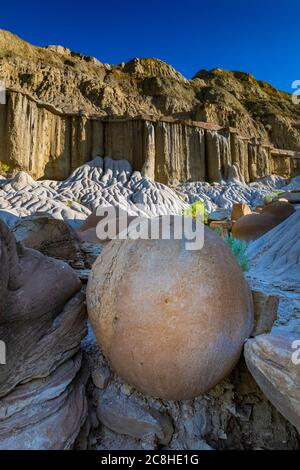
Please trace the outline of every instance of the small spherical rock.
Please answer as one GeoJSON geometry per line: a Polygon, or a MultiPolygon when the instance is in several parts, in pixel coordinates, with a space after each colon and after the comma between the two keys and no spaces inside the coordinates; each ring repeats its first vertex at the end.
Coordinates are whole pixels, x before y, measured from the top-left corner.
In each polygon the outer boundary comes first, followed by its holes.
{"type": "Polygon", "coordinates": [[[246,215],[238,219],[234,224],[232,229],[232,233],[234,237],[241,240],[250,241],[257,239],[281,223],[295,212],[293,205],[288,202],[274,202],[260,208],[258,213],[254,213],[246,215]]]}
{"type": "Polygon", "coordinates": [[[230,373],[240,357],[244,341],[251,335],[253,324],[252,298],[245,280],[232,253],[222,239],[209,228],[205,228],[204,247],[200,250],[188,251],[183,240],[114,240],[110,242],[95,263],[87,288],[87,301],[89,316],[99,344],[114,370],[127,382],[143,393],[164,399],[177,400],[190,399],[205,393],[230,373]]]}

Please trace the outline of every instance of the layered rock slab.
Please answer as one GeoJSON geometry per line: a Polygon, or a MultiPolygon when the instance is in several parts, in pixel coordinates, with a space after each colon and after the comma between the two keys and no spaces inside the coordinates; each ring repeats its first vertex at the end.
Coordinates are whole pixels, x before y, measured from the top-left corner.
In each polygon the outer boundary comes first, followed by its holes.
{"type": "Polygon", "coordinates": [[[282,332],[279,334],[273,334],[261,335],[253,339],[248,340],[245,346],[245,357],[247,365],[254,378],[265,395],[284,417],[292,423],[300,434],[300,371],[299,364],[296,360],[295,348],[293,346],[294,341],[299,340],[298,336],[282,332]]]}
{"type": "Polygon", "coordinates": [[[80,292],[81,284],[73,270],[64,262],[49,258],[36,251],[16,244],[15,240],[4,223],[0,221],[0,292],[1,296],[0,321],[0,338],[6,345],[7,354],[6,363],[1,365],[0,388],[0,449],[58,449],[71,448],[85,418],[86,412],[85,384],[86,378],[81,371],[80,343],[85,334],[85,314],[84,295],[80,292]]]}

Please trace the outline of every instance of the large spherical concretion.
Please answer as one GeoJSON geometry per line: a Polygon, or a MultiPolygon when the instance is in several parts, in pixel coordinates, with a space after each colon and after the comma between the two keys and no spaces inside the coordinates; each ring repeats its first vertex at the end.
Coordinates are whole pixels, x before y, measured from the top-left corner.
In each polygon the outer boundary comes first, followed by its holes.
{"type": "Polygon", "coordinates": [[[239,359],[244,341],[251,334],[253,318],[251,294],[232,253],[219,236],[206,227],[203,250],[187,251],[183,240],[114,240],[109,243],[94,265],[87,289],[87,300],[89,316],[98,341],[106,357],[114,369],[123,379],[143,392],[157,397],[174,400],[189,399],[206,392],[229,374],[239,359]]]}

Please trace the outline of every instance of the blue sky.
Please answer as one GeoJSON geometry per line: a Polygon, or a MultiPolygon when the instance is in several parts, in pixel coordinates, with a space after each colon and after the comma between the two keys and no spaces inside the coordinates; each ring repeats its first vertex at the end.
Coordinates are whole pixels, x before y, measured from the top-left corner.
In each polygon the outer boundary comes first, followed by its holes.
{"type": "Polygon", "coordinates": [[[37,45],[60,44],[80,52],[97,57],[101,62],[118,63],[136,57],[157,57],[171,64],[189,79],[199,70],[220,67],[231,70],[242,70],[253,74],[256,78],[267,81],[279,88],[291,92],[291,83],[300,78],[300,0],[138,0],[117,0],[73,2],[53,0],[46,2],[32,0],[12,1],[2,2],[0,10],[0,27],[12,31],[26,40],[37,45]]]}

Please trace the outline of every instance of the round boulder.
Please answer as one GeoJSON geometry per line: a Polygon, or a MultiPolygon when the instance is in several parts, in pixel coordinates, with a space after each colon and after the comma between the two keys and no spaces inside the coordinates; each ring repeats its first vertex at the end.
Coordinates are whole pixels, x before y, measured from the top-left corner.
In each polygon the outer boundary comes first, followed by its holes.
{"type": "Polygon", "coordinates": [[[164,399],[176,400],[191,399],[208,391],[230,373],[240,357],[244,342],[251,334],[253,323],[252,298],[245,280],[232,253],[222,239],[209,228],[205,227],[204,247],[200,250],[188,251],[183,240],[112,240],[94,264],[87,288],[87,301],[89,316],[97,339],[106,357],[115,371],[125,380],[143,393],[164,399]]]}
{"type": "Polygon", "coordinates": [[[257,213],[246,215],[238,219],[234,224],[232,229],[232,233],[235,238],[246,241],[256,240],[269,231],[281,223],[295,212],[293,205],[288,202],[274,202],[264,206],[257,208],[257,213]]]}

